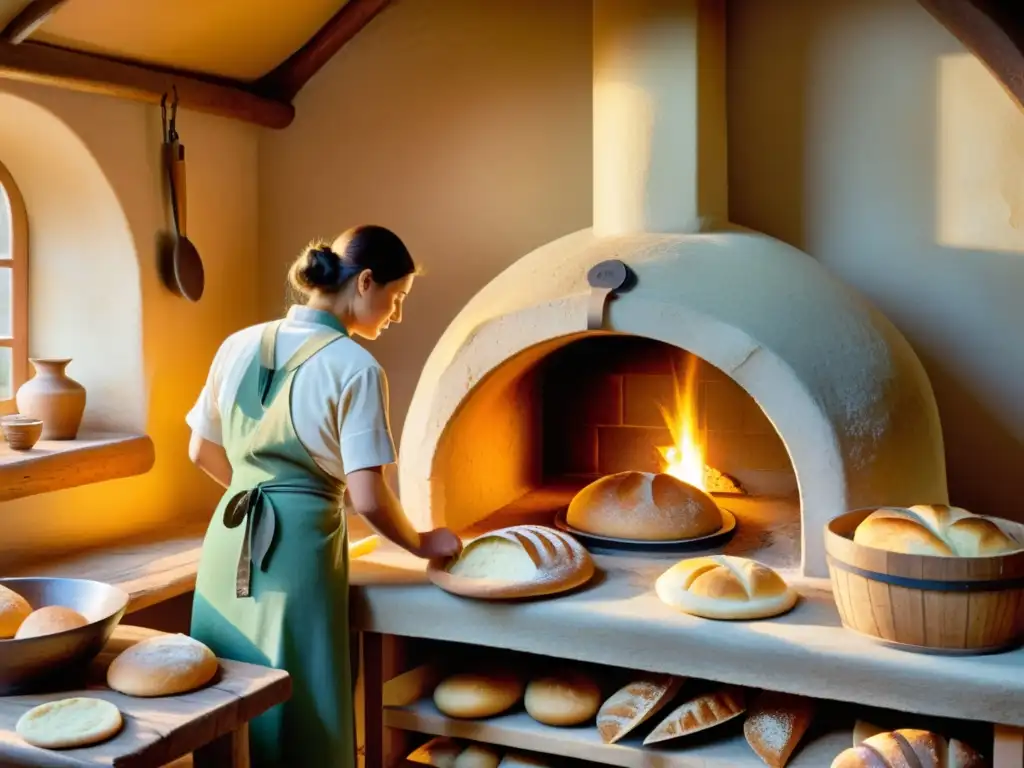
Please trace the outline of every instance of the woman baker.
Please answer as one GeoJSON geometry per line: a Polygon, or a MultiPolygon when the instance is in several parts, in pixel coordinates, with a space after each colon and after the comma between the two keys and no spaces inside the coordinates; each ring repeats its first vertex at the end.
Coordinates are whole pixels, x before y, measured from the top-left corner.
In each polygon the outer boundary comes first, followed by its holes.
{"type": "Polygon", "coordinates": [[[254,720],[250,728],[252,765],[297,768],[350,768],[355,765],[354,715],[349,643],[347,531],[341,497],[347,491],[349,506],[382,535],[421,558],[455,555],[462,549],[460,539],[447,528],[417,533],[383,478],[382,467],[397,460],[389,425],[387,383],[380,365],[353,337],[371,340],[402,318],[402,306],[413,285],[417,267],[403,242],[391,231],[377,226],[359,226],[344,233],[331,245],[314,245],[298,258],[288,274],[291,285],[307,298],[304,306],[292,306],[285,319],[248,328],[229,336],[216,354],[207,382],[187,420],[192,432],[189,450],[191,461],[227,489],[208,528],[204,542],[194,598],[191,633],[221,657],[288,670],[294,689],[289,701],[254,720]]]}

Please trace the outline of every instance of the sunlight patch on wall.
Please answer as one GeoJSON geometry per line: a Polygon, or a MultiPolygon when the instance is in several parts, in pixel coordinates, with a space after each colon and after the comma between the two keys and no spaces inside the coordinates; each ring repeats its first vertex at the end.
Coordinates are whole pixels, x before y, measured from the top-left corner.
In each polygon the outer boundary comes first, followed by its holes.
{"type": "Polygon", "coordinates": [[[936,238],[939,245],[975,250],[1024,252],[1024,113],[1005,92],[996,78],[972,54],[940,56],[937,66],[937,205],[936,238]]]}

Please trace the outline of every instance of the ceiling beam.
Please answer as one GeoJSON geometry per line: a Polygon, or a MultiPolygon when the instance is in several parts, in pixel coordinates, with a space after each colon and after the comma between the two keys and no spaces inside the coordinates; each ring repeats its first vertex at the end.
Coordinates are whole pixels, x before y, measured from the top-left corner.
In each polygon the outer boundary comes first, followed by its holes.
{"type": "Polygon", "coordinates": [[[245,84],[166,69],[141,65],[38,43],[28,42],[18,45],[0,41],[0,78],[52,85],[69,89],[118,97],[157,105],[163,96],[176,87],[181,107],[240,120],[275,129],[286,128],[294,119],[294,109],[290,103],[266,97],[253,92],[245,84]]]}
{"type": "Polygon", "coordinates": [[[258,81],[255,88],[260,92],[271,95],[281,100],[291,102],[302,88],[336,53],[374,18],[390,4],[391,0],[348,0],[342,8],[302,47],[281,64],[258,81]]]}
{"type": "Polygon", "coordinates": [[[994,74],[1019,107],[1024,108],[1024,14],[1021,10],[1020,0],[917,0],[929,12],[994,74]]]}
{"type": "Polygon", "coordinates": [[[68,0],[31,0],[0,32],[0,40],[15,44],[21,43],[40,27],[58,8],[68,0]]]}

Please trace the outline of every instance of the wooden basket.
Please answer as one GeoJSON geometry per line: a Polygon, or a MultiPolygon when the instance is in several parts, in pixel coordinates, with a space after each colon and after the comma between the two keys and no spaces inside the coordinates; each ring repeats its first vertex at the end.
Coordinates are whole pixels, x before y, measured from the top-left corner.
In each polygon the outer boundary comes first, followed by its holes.
{"type": "MultiPolygon", "coordinates": [[[[961,655],[992,653],[1009,650],[1024,643],[1024,550],[998,556],[967,558],[901,554],[859,545],[852,540],[855,529],[875,508],[851,511],[832,520],[826,528],[825,543],[833,595],[844,627],[884,643],[908,651],[961,655]]],[[[1024,542],[1024,527],[1008,521],[992,518],[1005,532],[1019,542],[1024,542]]]]}

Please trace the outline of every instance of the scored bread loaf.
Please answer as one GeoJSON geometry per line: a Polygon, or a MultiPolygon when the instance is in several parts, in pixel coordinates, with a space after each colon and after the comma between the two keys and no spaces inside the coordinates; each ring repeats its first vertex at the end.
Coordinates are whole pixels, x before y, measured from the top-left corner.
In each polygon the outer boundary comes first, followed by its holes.
{"type": "Polygon", "coordinates": [[[858,525],[854,533],[853,542],[864,546],[903,554],[951,557],[977,557],[1001,555],[1020,550],[1022,546],[1009,536],[993,521],[960,508],[941,505],[916,505],[908,508],[884,507],[876,509],[858,525]]]}
{"type": "Polygon", "coordinates": [[[449,717],[468,719],[490,717],[503,713],[517,704],[523,696],[524,686],[522,679],[517,675],[508,671],[491,671],[487,672],[464,672],[454,674],[442,680],[434,689],[433,698],[436,708],[449,717]]]}
{"type": "Polygon", "coordinates": [[[432,560],[427,569],[428,576],[434,584],[447,591],[464,596],[488,599],[508,599],[540,596],[569,590],[584,584],[594,575],[594,564],[589,552],[572,536],[550,527],[534,525],[519,525],[493,531],[475,539],[466,546],[458,557],[450,560],[432,560]]]}
{"type": "Polygon", "coordinates": [[[725,686],[719,689],[699,695],[674,708],[644,740],[645,745],[656,743],[684,736],[714,727],[737,717],[745,712],[745,693],[743,689],[733,686],[725,686]]]}
{"type": "Polygon", "coordinates": [[[601,536],[642,541],[663,541],[689,539],[712,534],[722,528],[723,519],[717,504],[707,493],[668,474],[633,471],[627,471],[605,476],[593,482],[578,492],[569,505],[566,517],[567,524],[583,532],[601,536]]]}
{"type": "Polygon", "coordinates": [[[89,622],[83,615],[72,609],[57,605],[42,607],[30,613],[22,622],[15,633],[15,639],[21,639],[45,636],[86,626],[89,622]]]}
{"type": "Polygon", "coordinates": [[[8,639],[14,637],[18,629],[24,621],[32,612],[32,608],[29,602],[17,592],[0,584],[0,639],[8,639]]]}
{"type": "Polygon", "coordinates": [[[593,679],[579,671],[568,670],[560,673],[532,679],[527,686],[524,699],[525,708],[531,717],[541,723],[553,726],[573,726],[582,724],[594,718],[601,704],[601,689],[593,679]]]}
{"type": "Polygon", "coordinates": [[[922,768],[984,768],[986,764],[983,758],[969,746],[955,739],[947,740],[938,734],[916,729],[901,729],[894,731],[881,733],[870,737],[859,745],[843,751],[832,761],[831,768],[905,768],[918,765],[922,768]]]}
{"type": "Polygon", "coordinates": [[[656,595],[666,604],[690,614],[710,619],[733,620],[766,618],[783,613],[794,607],[798,596],[773,569],[750,559],[725,555],[715,555],[685,559],[675,564],[658,577],[655,584],[656,595]]]}
{"type": "Polygon", "coordinates": [[[455,760],[463,750],[463,745],[456,741],[447,737],[435,737],[415,750],[407,756],[406,761],[412,763],[426,765],[435,768],[455,768],[455,760]]]}
{"type": "Polygon", "coordinates": [[[200,641],[182,634],[169,634],[147,638],[127,648],[114,658],[107,670],[107,685],[114,690],[133,697],[157,697],[185,693],[204,686],[213,679],[219,668],[219,663],[212,650],[200,641]]]}
{"type": "Polygon", "coordinates": [[[602,704],[597,715],[597,728],[603,741],[610,744],[616,742],[657,713],[673,699],[683,685],[685,679],[667,675],[652,675],[635,679],[617,691],[602,704]]]}
{"type": "Polygon", "coordinates": [[[769,768],[784,768],[812,722],[816,708],[814,700],[806,697],[764,690],[755,699],[748,712],[743,725],[744,736],[752,749],[769,768]]]}

